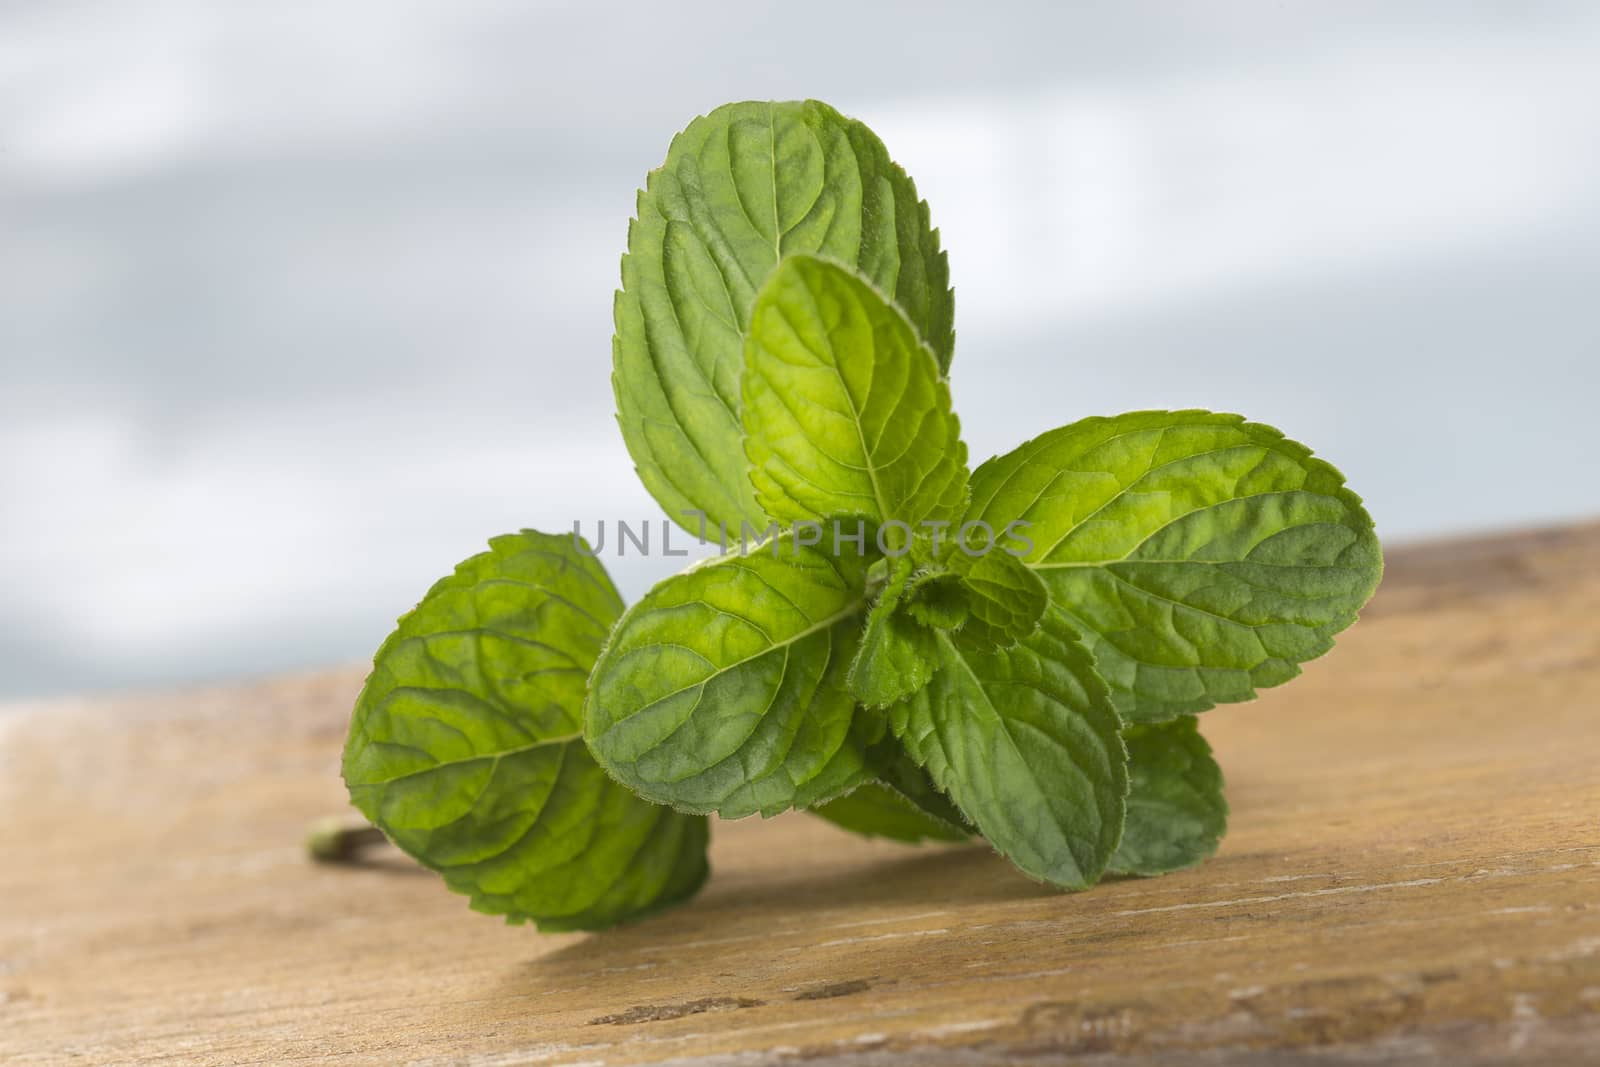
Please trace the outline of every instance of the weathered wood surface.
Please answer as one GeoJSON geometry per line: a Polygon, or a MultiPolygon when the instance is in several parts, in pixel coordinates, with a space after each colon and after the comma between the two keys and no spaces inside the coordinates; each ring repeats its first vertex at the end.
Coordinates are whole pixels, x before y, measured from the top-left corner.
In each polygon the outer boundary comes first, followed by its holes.
{"type": "Polygon", "coordinates": [[[484,1064],[702,1062],[974,1063],[1141,1057],[1147,1062],[1384,1061],[1447,1055],[1452,1062],[1600,1062],[1600,525],[1400,551],[1368,616],[1301,679],[1252,705],[1217,709],[1203,720],[1228,776],[1234,823],[1218,859],[1160,880],[1113,882],[1076,896],[1045,892],[978,847],[914,849],[853,839],[804,816],[717,826],[712,883],[691,907],[603,936],[544,936],[471,913],[460,899],[392,853],[354,870],[310,865],[300,843],[309,820],[344,807],[336,763],[358,669],[203,692],[15,709],[0,716],[0,1063],[484,1064]]]}

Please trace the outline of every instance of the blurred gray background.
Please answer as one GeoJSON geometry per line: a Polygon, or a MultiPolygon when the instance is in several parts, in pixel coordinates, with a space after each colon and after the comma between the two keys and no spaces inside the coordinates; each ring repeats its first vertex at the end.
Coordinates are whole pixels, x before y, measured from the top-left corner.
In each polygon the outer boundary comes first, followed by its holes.
{"type": "MultiPolygon", "coordinates": [[[[975,460],[1082,415],[1170,405],[1233,409],[1282,428],[1346,470],[1390,542],[1600,513],[1600,433],[1594,413],[1600,341],[1600,3],[1460,3],[884,4],[398,3],[0,1],[0,698],[199,681],[364,659],[429,584],[499,531],[658,514],[636,481],[611,415],[610,306],[635,189],[689,118],[730,99],[819,97],[869,122],[918,181],[949,248],[957,299],[956,401],[975,460]]],[[[682,560],[611,560],[625,596],[635,596],[682,560]]]]}

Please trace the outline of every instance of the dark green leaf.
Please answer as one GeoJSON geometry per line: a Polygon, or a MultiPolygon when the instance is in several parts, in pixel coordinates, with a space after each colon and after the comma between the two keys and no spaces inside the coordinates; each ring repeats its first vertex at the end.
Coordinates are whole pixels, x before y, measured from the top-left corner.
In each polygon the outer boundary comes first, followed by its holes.
{"type": "Polygon", "coordinates": [[[867,782],[846,795],[812,809],[813,813],[845,829],[867,836],[877,836],[910,843],[929,841],[955,842],[967,839],[971,835],[965,829],[929,815],[896,790],[880,782],[867,782]]]}
{"type": "Polygon", "coordinates": [[[1123,733],[1129,756],[1130,790],[1124,836],[1108,868],[1114,872],[1144,875],[1157,875],[1197,864],[1214,853],[1226,829],[1228,810],[1223,794],[1223,776],[1192,716],[1182,716],[1164,723],[1130,727],[1123,733]]]}
{"type": "Polygon", "coordinates": [[[935,783],[927,771],[909,754],[900,740],[891,734],[869,748],[866,757],[867,766],[878,780],[909,801],[925,814],[944,824],[970,834],[972,822],[935,783]]]}
{"type": "Polygon", "coordinates": [[[1127,789],[1126,759],[1118,718],[1090,657],[1071,627],[1048,611],[1038,631],[1028,640],[1007,650],[983,652],[962,648],[940,632],[941,659],[931,681],[913,697],[889,708],[891,726],[906,748],[991,843],[1025,873],[1063,887],[1082,888],[1097,880],[1121,837],[1127,789]]]}

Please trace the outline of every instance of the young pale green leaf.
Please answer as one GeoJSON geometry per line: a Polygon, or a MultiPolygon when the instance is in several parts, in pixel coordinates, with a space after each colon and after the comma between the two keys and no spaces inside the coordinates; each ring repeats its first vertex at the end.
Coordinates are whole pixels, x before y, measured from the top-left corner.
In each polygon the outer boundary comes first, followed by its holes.
{"type": "Polygon", "coordinates": [[[932,816],[896,790],[880,782],[872,781],[861,785],[848,794],[811,809],[813,813],[847,830],[867,836],[876,836],[909,843],[928,841],[952,842],[966,840],[971,833],[963,827],[932,816]]]}
{"type": "Polygon", "coordinates": [[[943,571],[931,571],[915,579],[907,593],[905,609],[912,618],[926,626],[942,630],[953,630],[962,626],[969,616],[968,594],[959,576],[943,571]]]}
{"type": "Polygon", "coordinates": [[[743,520],[760,529],[766,525],[747,476],[738,411],[744,340],[756,292],[783,256],[816,253],[852,266],[896,301],[947,370],[953,348],[953,303],[945,254],[912,182],[867,127],[816,101],[778,103],[750,102],[726,105],[694,121],[672,141],[664,165],[649,175],[632,222],[615,306],[614,387],[624,439],[645,485],[668,514],[694,533],[699,527],[683,513],[696,510],[736,531],[743,520]]]}
{"type": "Polygon", "coordinates": [[[1299,664],[1325,653],[1371,595],[1382,572],[1381,554],[1371,519],[1338,471],[1274,429],[1226,413],[1150,411],[1084,420],[1045,434],[985,464],[975,473],[968,516],[1001,528],[1014,520],[1026,521],[1027,561],[1049,588],[1051,600],[1083,631],[1122,715],[1131,722],[1152,722],[1255,696],[1257,688],[1279,685],[1299,673],[1299,664]]]}
{"type": "Polygon", "coordinates": [[[946,564],[958,578],[968,614],[958,630],[958,642],[977,648],[1004,648],[1025,639],[1036,630],[1049,602],[1049,594],[1041,578],[1021,559],[1004,548],[994,544],[983,555],[971,556],[956,547],[946,555],[946,564]]]}
{"type": "Polygon", "coordinates": [[[1051,610],[1031,639],[1004,651],[977,651],[962,647],[940,632],[940,660],[931,681],[919,693],[889,709],[891,727],[905,747],[991,843],[1025,873],[1066,888],[1085,888],[1100,877],[1122,834],[1128,778],[1119,720],[1090,656],[1073,629],[1051,610]]]}
{"type": "Polygon", "coordinates": [[[610,773],[641,796],[689,812],[717,812],[727,819],[806,806],[840,795],[863,779],[860,744],[851,732],[855,702],[845,681],[866,609],[866,561],[850,553],[836,555],[796,544],[792,533],[744,554],[715,557],[659,584],[623,615],[593,672],[585,715],[585,734],[595,755],[610,773]]]}
{"type": "Polygon", "coordinates": [[[932,632],[900,609],[914,566],[907,556],[893,561],[892,577],[871,609],[848,679],[851,691],[860,702],[870,707],[882,707],[912,694],[923,686],[931,675],[938,649],[932,632]]]}
{"type": "Polygon", "coordinates": [[[401,849],[442,874],[450,888],[470,896],[473,908],[551,930],[596,929],[634,918],[692,895],[706,877],[707,821],[642,801],[607,776],[590,756],[581,736],[586,678],[622,604],[601,566],[570,538],[526,531],[492,540],[490,551],[471,558],[435,585],[378,650],[371,675],[358,699],[343,760],[344,777],[354,804],[401,849]]]}
{"type": "Polygon", "coordinates": [[[767,279],[756,299],[746,344],[742,388],[745,449],[758,504],[770,516],[784,522],[857,514],[880,524],[896,521],[907,525],[896,533],[904,542],[922,521],[958,519],[967,497],[966,451],[938,363],[905,316],[851,269],[815,257],[790,256],[767,279]]]}
{"type": "Polygon", "coordinates": [[[1124,836],[1108,867],[1114,872],[1142,875],[1157,875],[1197,864],[1214,853],[1226,829],[1228,810],[1223,793],[1223,776],[1193,716],[1182,716],[1162,723],[1129,727],[1123,734],[1129,757],[1130,790],[1124,836]]]}

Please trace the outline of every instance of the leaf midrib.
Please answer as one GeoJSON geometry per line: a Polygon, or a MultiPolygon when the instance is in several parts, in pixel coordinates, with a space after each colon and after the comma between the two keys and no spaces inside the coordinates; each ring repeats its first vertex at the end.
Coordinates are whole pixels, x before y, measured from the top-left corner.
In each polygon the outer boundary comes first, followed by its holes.
{"type": "MultiPolygon", "coordinates": [[[[758,651],[714,670],[704,677],[656,697],[624,718],[613,722],[601,736],[608,734],[633,718],[666,701],[697,688],[703,688],[716,678],[780,649],[784,649],[815,633],[829,628],[840,621],[860,612],[867,602],[864,596],[853,601],[845,608],[779,641],[775,641],[758,651]]],[[[632,654],[646,648],[675,644],[675,642],[656,642],[624,650],[623,654],[632,654]]],[[[704,659],[703,655],[688,645],[678,645],[704,659]]]]}
{"type": "MultiPolygon", "coordinates": [[[[432,765],[392,777],[358,783],[363,787],[383,786],[444,769],[488,760],[498,763],[502,758],[514,756],[545,747],[563,745],[582,740],[583,736],[581,732],[536,741],[525,745],[499,751],[437,762],[432,765]]],[[[378,740],[379,745],[386,743],[378,740]]]]}
{"type": "MultiPolygon", "coordinates": [[[[1024,755],[1021,743],[1012,731],[1006,716],[1002,713],[972,666],[950,638],[941,633],[940,638],[946,644],[949,654],[960,664],[992,714],[998,727],[1018,757],[1020,763],[1028,772],[1029,777],[1040,797],[1047,797],[1049,793],[1039,778],[1032,765],[1024,755]]],[[[1067,834],[1052,814],[1051,820],[1067,850],[1080,879],[1084,879],[1085,873],[1076,855],[1072,854],[1067,834]]],[[[1046,854],[1030,841],[1039,857],[1048,861],[1046,854]]],[[[1019,835],[1019,840],[1023,840],[1025,836],[1019,835]]],[[[1069,755],[1068,759],[1076,765],[1069,755]]],[[[1017,829],[1013,823],[1012,830],[1017,829]]],[[[1068,708],[1070,714],[1073,710],[1068,708]]]]}
{"type": "MultiPolygon", "coordinates": [[[[872,488],[874,500],[877,505],[880,523],[893,518],[884,500],[877,473],[877,468],[872,451],[868,447],[864,431],[862,409],[857,404],[843,373],[838,356],[838,349],[830,335],[828,342],[831,356],[830,366],[850,407],[863,461],[863,468],[867,474],[872,488]]],[[[877,358],[870,365],[871,376],[865,393],[870,397],[873,382],[877,373],[877,358]]],[[[816,297],[807,289],[813,303],[817,304],[816,297]]],[[[821,310],[817,305],[819,317],[821,310]]]]}
{"type": "MultiPolygon", "coordinates": [[[[1248,558],[1222,561],[1200,560],[1175,560],[1135,558],[1135,554],[1152,540],[1176,525],[1205,512],[1244,501],[1280,496],[1304,495],[1341,502],[1336,498],[1301,486],[1232,496],[1198,506],[1165,520],[1148,533],[1123,556],[1114,559],[1052,562],[1044,558],[1025,564],[1033,570],[1081,566],[1103,566],[1119,563],[1249,563],[1248,558]]],[[[1075,521],[1057,541],[1040,556],[1046,557],[1055,552],[1095,514],[1132,490],[1124,490],[1082,519],[1075,521]]],[[[1345,523],[1326,520],[1317,520],[1313,522],[1294,523],[1276,530],[1251,547],[1251,553],[1272,537],[1291,529],[1312,525],[1337,525],[1349,529],[1359,537],[1362,531],[1345,523]]],[[[1309,564],[1303,566],[1318,567],[1323,565],[1309,564]]]]}

